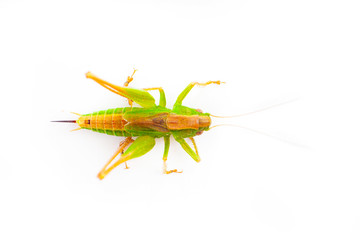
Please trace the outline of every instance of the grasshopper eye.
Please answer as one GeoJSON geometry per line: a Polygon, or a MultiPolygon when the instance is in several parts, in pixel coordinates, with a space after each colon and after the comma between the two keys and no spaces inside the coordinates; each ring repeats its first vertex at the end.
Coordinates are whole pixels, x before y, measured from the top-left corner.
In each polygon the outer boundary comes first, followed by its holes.
{"type": "Polygon", "coordinates": [[[197,112],[202,113],[204,112],[200,109],[196,109],[197,112]]]}

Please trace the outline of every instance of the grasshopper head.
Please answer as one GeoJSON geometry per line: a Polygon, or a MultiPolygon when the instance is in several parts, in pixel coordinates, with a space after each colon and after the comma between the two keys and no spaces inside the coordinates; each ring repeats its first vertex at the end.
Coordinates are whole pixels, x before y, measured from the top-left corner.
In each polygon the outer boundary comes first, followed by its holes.
{"type": "Polygon", "coordinates": [[[173,113],[168,116],[166,122],[167,128],[170,130],[185,130],[187,129],[198,130],[197,135],[200,135],[204,130],[208,130],[210,126],[211,122],[211,119],[209,114],[208,113],[204,113],[199,109],[192,109],[183,107],[181,108],[185,109],[189,111],[184,114],[179,114],[173,113]]]}
{"type": "MultiPolygon", "coordinates": [[[[210,114],[203,114],[203,111],[200,109],[196,109],[196,111],[200,113],[199,116],[199,128],[200,128],[208,130],[211,124],[211,119],[209,115],[210,114]]],[[[200,135],[202,134],[204,130],[203,130],[196,132],[196,135],[200,135]]]]}

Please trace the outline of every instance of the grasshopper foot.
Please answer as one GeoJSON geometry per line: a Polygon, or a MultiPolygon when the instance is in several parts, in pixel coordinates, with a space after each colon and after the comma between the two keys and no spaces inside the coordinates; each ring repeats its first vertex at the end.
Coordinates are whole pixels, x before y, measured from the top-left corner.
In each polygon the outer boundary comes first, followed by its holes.
{"type": "Polygon", "coordinates": [[[166,174],[177,173],[181,173],[184,171],[179,171],[176,169],[171,170],[167,170],[166,159],[167,158],[162,159],[164,160],[163,165],[163,173],[166,174]]]}
{"type": "Polygon", "coordinates": [[[181,173],[184,171],[179,171],[176,169],[172,169],[174,170],[165,170],[164,173],[166,174],[177,173],[181,173]]]}

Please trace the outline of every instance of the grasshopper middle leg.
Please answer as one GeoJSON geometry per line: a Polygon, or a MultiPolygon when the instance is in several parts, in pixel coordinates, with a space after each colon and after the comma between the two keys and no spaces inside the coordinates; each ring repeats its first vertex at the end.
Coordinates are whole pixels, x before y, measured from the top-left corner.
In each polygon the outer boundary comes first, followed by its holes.
{"type": "Polygon", "coordinates": [[[166,107],[166,99],[164,90],[160,87],[156,87],[152,88],[144,88],[143,90],[147,91],[154,90],[158,90],[160,94],[160,97],[159,106],[164,107],[166,107]]]}
{"type": "Polygon", "coordinates": [[[182,173],[182,171],[178,171],[177,169],[169,170],[167,170],[167,166],[166,163],[169,150],[170,142],[170,136],[165,136],[164,139],[165,146],[164,150],[163,161],[163,172],[164,174],[177,173],[182,173]]]}

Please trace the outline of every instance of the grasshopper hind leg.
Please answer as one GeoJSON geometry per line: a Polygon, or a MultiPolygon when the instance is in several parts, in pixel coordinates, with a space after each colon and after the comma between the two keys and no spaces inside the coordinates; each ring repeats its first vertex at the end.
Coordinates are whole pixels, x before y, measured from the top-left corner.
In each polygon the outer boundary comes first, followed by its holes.
{"type": "MultiPolygon", "coordinates": [[[[86,77],[92,79],[103,87],[107,89],[112,92],[139,104],[140,106],[144,108],[148,108],[155,107],[155,101],[154,97],[144,90],[131,88],[124,86],[118,86],[109,82],[106,81],[96,76],[90,72],[86,72],[86,77]]],[[[128,82],[131,82],[133,77],[131,75],[128,79],[128,82]]],[[[136,72],[134,71],[133,75],[136,72]]]]}
{"type": "Polygon", "coordinates": [[[119,165],[126,162],[127,161],[141,156],[145,154],[151,150],[154,146],[155,144],[155,140],[153,137],[147,136],[141,136],[136,139],[137,140],[132,140],[131,137],[126,138],[124,142],[123,142],[115,153],[101,171],[99,172],[98,177],[101,180],[115,168],[119,165]],[[123,151],[128,145],[130,145],[126,151],[120,157],[120,158],[111,165],[110,164],[115,158],[115,157],[123,151]]]}
{"type": "MultiPolygon", "coordinates": [[[[99,171],[98,178],[102,179],[106,174],[104,174],[108,167],[115,158],[120,154],[122,155],[123,154],[126,147],[134,141],[131,137],[127,137],[126,139],[121,142],[117,150],[116,151],[108,161],[100,172],[99,171]]],[[[128,167],[125,162],[126,169],[128,169],[128,167]]]]}

